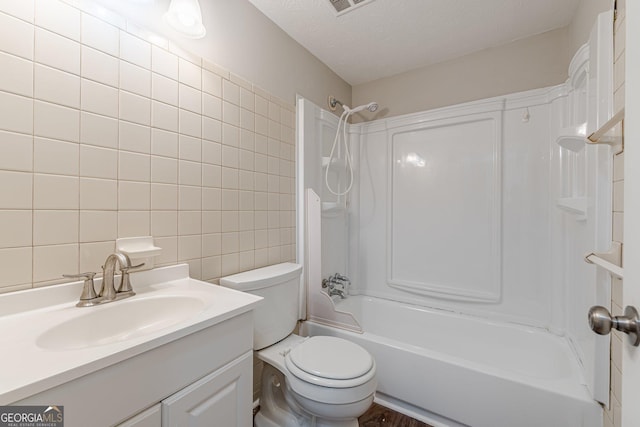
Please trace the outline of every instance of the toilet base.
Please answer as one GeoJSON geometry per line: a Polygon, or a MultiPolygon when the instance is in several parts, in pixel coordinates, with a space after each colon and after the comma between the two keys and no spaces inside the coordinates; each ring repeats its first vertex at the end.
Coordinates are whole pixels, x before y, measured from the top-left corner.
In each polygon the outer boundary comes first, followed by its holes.
{"type": "Polygon", "coordinates": [[[358,427],[358,423],[357,419],[329,420],[316,417],[301,409],[298,403],[294,400],[289,392],[285,391],[286,385],[286,381],[284,375],[274,367],[265,363],[262,374],[262,385],[260,401],[260,409],[254,419],[254,427],[358,427]]]}

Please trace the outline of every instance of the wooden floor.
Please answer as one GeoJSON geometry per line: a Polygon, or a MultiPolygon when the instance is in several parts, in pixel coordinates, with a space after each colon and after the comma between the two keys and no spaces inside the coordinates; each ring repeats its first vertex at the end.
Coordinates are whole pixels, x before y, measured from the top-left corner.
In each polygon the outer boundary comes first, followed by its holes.
{"type": "Polygon", "coordinates": [[[429,425],[399,413],[390,409],[374,403],[368,411],[359,418],[359,427],[430,427],[429,425]]]}
{"type": "MultiPolygon", "coordinates": [[[[360,427],[432,427],[429,425],[399,413],[390,409],[374,403],[369,410],[358,419],[360,427]]],[[[259,409],[259,406],[253,409],[253,416],[255,416],[259,409]]]]}

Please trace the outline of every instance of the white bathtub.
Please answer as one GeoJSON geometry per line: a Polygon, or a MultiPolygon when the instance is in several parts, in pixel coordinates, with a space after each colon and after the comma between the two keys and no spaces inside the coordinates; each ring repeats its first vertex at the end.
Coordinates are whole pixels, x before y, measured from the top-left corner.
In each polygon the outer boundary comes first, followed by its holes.
{"type": "Polygon", "coordinates": [[[371,352],[376,360],[378,372],[377,401],[436,426],[513,427],[602,427],[602,409],[590,396],[582,380],[577,360],[564,339],[538,329],[490,321],[370,297],[352,296],[336,304],[338,310],[353,312],[365,332],[361,334],[330,327],[313,322],[304,322],[302,332],[311,335],[325,335],[338,336],[357,343],[371,352]]]}

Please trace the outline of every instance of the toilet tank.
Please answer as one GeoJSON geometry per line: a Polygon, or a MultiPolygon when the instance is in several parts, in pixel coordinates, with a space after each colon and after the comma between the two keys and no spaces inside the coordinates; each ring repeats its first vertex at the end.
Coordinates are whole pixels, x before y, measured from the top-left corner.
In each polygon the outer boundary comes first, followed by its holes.
{"type": "Polygon", "coordinates": [[[228,276],[220,279],[220,284],[223,286],[257,295],[265,298],[262,302],[254,311],[254,349],[259,350],[269,346],[283,339],[291,334],[298,320],[298,304],[302,265],[291,263],[281,263],[228,276]]]}

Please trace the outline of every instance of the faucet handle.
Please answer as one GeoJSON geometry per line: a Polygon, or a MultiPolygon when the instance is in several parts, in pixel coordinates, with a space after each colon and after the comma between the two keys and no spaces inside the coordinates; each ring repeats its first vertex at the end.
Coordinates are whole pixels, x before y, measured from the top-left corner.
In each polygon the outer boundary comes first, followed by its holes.
{"type": "Polygon", "coordinates": [[[80,300],[77,304],[78,307],[90,306],[95,304],[98,297],[95,291],[94,284],[94,278],[96,274],[95,272],[84,272],[86,273],[72,274],[63,274],[63,277],[68,278],[74,279],[83,278],[84,280],[83,289],[81,295],[80,300]]]}
{"type": "Polygon", "coordinates": [[[97,273],[93,272],[84,272],[86,273],[72,274],[63,274],[62,276],[65,278],[84,278],[90,280],[92,280],[97,273]]]}
{"type": "Polygon", "coordinates": [[[122,267],[121,266],[120,270],[122,274],[120,285],[117,291],[117,293],[121,294],[125,293],[129,295],[135,295],[131,285],[129,276],[130,270],[136,269],[141,267],[145,265],[145,262],[134,266],[122,267]]]}

